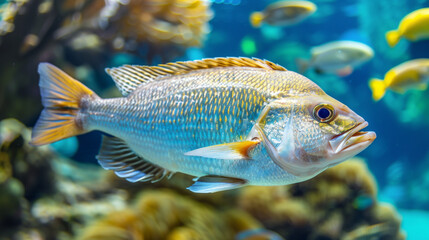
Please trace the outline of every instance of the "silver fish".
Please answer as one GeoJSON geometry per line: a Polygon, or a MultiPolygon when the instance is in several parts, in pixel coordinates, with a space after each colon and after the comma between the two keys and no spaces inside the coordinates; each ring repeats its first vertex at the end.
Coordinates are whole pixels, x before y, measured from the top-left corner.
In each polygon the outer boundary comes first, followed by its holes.
{"type": "Polygon", "coordinates": [[[360,132],[368,123],[346,106],[325,94],[317,85],[305,77],[266,60],[243,58],[217,58],[195,61],[170,63],[152,67],[128,65],[107,70],[124,96],[120,98],[102,99],[89,89],[57,68],[47,63],[41,63],[39,67],[42,102],[45,108],[33,130],[32,144],[41,145],[94,130],[99,130],[114,136],[104,136],[97,160],[104,168],[114,170],[117,175],[131,181],[157,181],[176,172],[180,172],[196,176],[195,182],[189,189],[194,192],[206,193],[230,189],[246,185],[282,185],[303,181],[312,177],[329,167],[337,164],[355,155],[370,145],[375,138],[375,132],[360,132]]]}

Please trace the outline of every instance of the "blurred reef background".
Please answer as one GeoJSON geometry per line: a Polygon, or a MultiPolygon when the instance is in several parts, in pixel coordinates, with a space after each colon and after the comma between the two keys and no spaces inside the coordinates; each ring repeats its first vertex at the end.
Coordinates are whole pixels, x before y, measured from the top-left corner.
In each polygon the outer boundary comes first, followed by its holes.
{"type": "Polygon", "coordinates": [[[260,11],[274,1],[260,0],[22,0],[9,1],[0,0],[0,239],[273,239],[346,240],[369,239],[393,240],[398,239],[425,240],[429,224],[429,95],[428,91],[412,90],[402,94],[389,91],[379,103],[372,100],[368,82],[371,77],[382,78],[389,69],[407,60],[429,57],[429,39],[413,42],[403,40],[393,49],[386,43],[385,32],[396,28],[406,14],[429,5],[428,0],[314,0],[318,11],[298,25],[284,27],[265,25],[254,29],[249,22],[249,15],[254,11],[260,11]],[[375,50],[375,57],[345,77],[308,71],[306,75],[330,95],[354,109],[370,123],[369,128],[377,133],[377,140],[360,155],[326,171],[309,181],[281,187],[250,187],[213,194],[193,194],[185,189],[191,182],[191,177],[178,174],[171,179],[155,183],[129,183],[98,166],[95,157],[100,146],[101,134],[95,132],[42,147],[28,145],[31,130],[42,108],[39,93],[37,66],[39,62],[50,62],[81,81],[103,97],[113,97],[121,95],[103,69],[124,64],[152,65],[171,61],[230,56],[246,56],[270,60],[297,72],[296,58],[310,58],[310,48],[333,40],[353,40],[367,44],[375,50]],[[248,232],[257,231],[260,238],[250,238],[248,232]]]}

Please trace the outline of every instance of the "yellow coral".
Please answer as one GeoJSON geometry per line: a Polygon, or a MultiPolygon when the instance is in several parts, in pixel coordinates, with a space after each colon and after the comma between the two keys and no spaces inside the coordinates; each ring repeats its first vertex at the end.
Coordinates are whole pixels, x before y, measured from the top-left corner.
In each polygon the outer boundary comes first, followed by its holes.
{"type": "Polygon", "coordinates": [[[212,14],[208,1],[194,0],[174,0],[170,1],[154,0],[131,0],[128,4],[128,13],[124,17],[120,19],[120,26],[119,31],[121,36],[128,37],[135,37],[137,41],[148,41],[155,44],[175,44],[185,46],[199,46],[205,36],[209,31],[208,21],[212,18],[212,14]]]}
{"type": "Polygon", "coordinates": [[[369,171],[365,162],[362,158],[355,157],[336,166],[326,170],[323,175],[326,178],[332,180],[341,182],[345,182],[349,187],[355,187],[361,189],[362,193],[366,194],[375,198],[377,194],[377,185],[374,177],[369,171]]]}
{"type": "Polygon", "coordinates": [[[133,239],[202,239],[233,239],[236,234],[241,231],[254,228],[258,228],[262,225],[245,213],[235,212],[216,212],[210,207],[168,190],[147,190],[137,197],[134,205],[129,209],[117,212],[113,212],[84,230],[80,237],[83,240],[108,238],[113,239],[123,239],[127,237],[133,239]]]}
{"type": "Polygon", "coordinates": [[[400,231],[400,221],[395,209],[389,206],[376,203],[377,186],[374,178],[368,169],[363,159],[355,158],[327,170],[311,180],[287,186],[267,187],[259,187],[251,186],[239,190],[238,203],[239,207],[252,215],[269,228],[273,228],[288,239],[366,239],[375,236],[381,236],[385,239],[403,239],[403,235],[400,231]]]}

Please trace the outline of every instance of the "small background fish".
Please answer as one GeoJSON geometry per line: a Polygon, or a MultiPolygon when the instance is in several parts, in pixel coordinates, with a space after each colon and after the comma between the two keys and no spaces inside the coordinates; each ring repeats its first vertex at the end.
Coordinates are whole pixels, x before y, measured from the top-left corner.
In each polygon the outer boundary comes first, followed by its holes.
{"type": "MultiPolygon", "coordinates": [[[[428,90],[410,90],[400,94],[389,90],[379,102],[374,102],[368,82],[373,77],[382,78],[391,68],[413,59],[428,58],[429,44],[426,38],[414,41],[404,38],[392,49],[386,40],[386,32],[397,29],[405,16],[417,10],[429,7],[428,0],[377,0],[339,1],[313,0],[318,10],[300,23],[285,27],[263,24],[256,30],[249,22],[249,17],[253,12],[262,10],[275,1],[209,0],[170,0],[107,1],[31,0],[10,1],[0,0],[0,230],[0,238],[11,239],[104,239],[108,238],[163,239],[234,239],[236,234],[247,229],[261,228],[278,233],[285,239],[340,239],[357,229],[359,233],[352,236],[386,239],[405,239],[419,240],[427,233],[429,205],[427,194],[428,157],[427,136],[429,132],[429,111],[428,90]],[[270,60],[292,71],[299,71],[294,59],[310,59],[310,48],[335,40],[347,40],[362,42],[374,48],[374,57],[347,76],[339,78],[336,74],[319,74],[309,70],[305,74],[329,95],[345,103],[368,121],[371,129],[377,132],[377,140],[367,149],[359,154],[361,165],[349,160],[325,171],[309,181],[280,187],[248,187],[212,194],[193,194],[185,188],[193,184],[192,177],[176,173],[171,179],[153,183],[130,183],[101,168],[94,157],[100,151],[101,133],[96,131],[76,137],[78,144],[68,141],[47,147],[30,146],[31,129],[35,124],[43,107],[40,100],[38,63],[49,62],[79,80],[103,98],[122,97],[105,70],[126,64],[151,66],[174,61],[186,61],[223,56],[244,56],[270,60]],[[388,235],[370,233],[371,226],[380,223],[389,223],[388,235]],[[231,209],[241,212],[237,218],[226,215],[220,209],[231,209]],[[373,201],[360,201],[372,197],[373,201]]],[[[384,228],[373,228],[382,233],[384,228]]]]}
{"type": "Polygon", "coordinates": [[[403,63],[393,68],[386,73],[384,80],[376,79],[374,78],[369,81],[369,85],[373,93],[373,99],[376,101],[380,100],[384,95],[387,89],[390,89],[396,92],[404,94],[408,89],[418,89],[422,91],[426,90],[429,79],[429,59],[415,59],[403,63]]]}

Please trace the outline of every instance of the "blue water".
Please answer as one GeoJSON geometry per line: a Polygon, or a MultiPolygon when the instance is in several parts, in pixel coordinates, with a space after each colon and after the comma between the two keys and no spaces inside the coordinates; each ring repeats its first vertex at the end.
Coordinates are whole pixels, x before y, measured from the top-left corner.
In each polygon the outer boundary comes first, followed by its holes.
{"type": "MultiPolygon", "coordinates": [[[[359,155],[365,159],[371,171],[375,176],[379,186],[380,200],[391,202],[402,211],[405,230],[409,232],[409,239],[426,239],[418,232],[426,230],[421,226],[427,226],[429,206],[429,114],[424,110],[429,108],[429,92],[400,94],[389,92],[381,102],[373,102],[368,84],[369,79],[373,77],[382,78],[387,70],[406,60],[417,58],[429,58],[429,40],[414,42],[403,40],[395,48],[389,49],[384,39],[384,31],[396,28],[400,20],[407,13],[422,7],[429,7],[429,1],[415,0],[368,0],[354,1],[350,0],[312,1],[319,7],[315,15],[294,26],[253,28],[249,22],[250,12],[263,10],[267,4],[274,1],[245,0],[213,0],[212,7],[215,17],[210,21],[211,31],[202,47],[189,49],[184,55],[176,60],[192,60],[201,58],[237,56],[257,57],[275,62],[293,71],[297,70],[295,57],[308,58],[310,48],[333,40],[352,40],[364,42],[375,49],[375,58],[356,69],[347,77],[328,76],[308,73],[308,77],[317,83],[330,95],[347,105],[370,123],[368,129],[377,132],[377,138],[371,146],[359,155]],[[242,47],[242,42],[245,38],[254,42],[255,50],[251,56],[247,56],[242,47]],[[412,102],[417,93],[423,100],[412,102]],[[417,106],[415,111],[409,111],[413,106],[417,106]]],[[[101,136],[98,131],[77,137],[78,143],[72,140],[58,144],[57,149],[69,144],[75,149],[79,145],[75,153],[67,152],[63,155],[71,155],[77,161],[95,163],[95,156],[99,150],[101,136]]],[[[118,56],[110,61],[111,66],[126,63],[145,64],[144,60],[124,54],[118,56]]],[[[98,87],[104,89],[114,85],[107,75],[100,76],[103,80],[98,87]]]]}
{"type": "MultiPolygon", "coordinates": [[[[429,142],[427,138],[429,134],[429,120],[426,112],[410,122],[401,122],[401,116],[406,111],[402,109],[408,98],[399,94],[391,94],[390,99],[395,99],[394,103],[386,99],[376,103],[372,100],[368,82],[371,77],[383,77],[385,72],[402,61],[390,58],[376,47],[381,44],[373,39],[383,39],[384,32],[378,32],[379,36],[372,35],[363,28],[363,20],[369,18],[372,25],[380,25],[379,29],[396,26],[406,10],[397,8],[401,1],[380,0],[382,7],[376,16],[371,15],[363,16],[358,7],[362,7],[362,2],[349,0],[341,1],[314,1],[318,6],[318,13],[298,25],[287,27],[272,27],[266,26],[259,30],[250,26],[248,17],[251,12],[263,9],[271,1],[238,1],[238,6],[221,1],[214,1],[212,8],[215,16],[210,23],[212,30],[202,48],[189,50],[180,60],[225,56],[246,56],[240,44],[244,37],[255,41],[256,52],[252,56],[273,61],[292,70],[298,69],[289,54],[293,49],[282,49],[282,46],[289,46],[293,43],[307,51],[313,46],[336,40],[352,40],[364,42],[375,49],[375,58],[357,69],[351,75],[341,78],[337,77],[332,83],[337,87],[323,87],[324,76],[310,78],[321,86],[327,93],[349,106],[369,122],[369,129],[377,132],[377,139],[369,148],[360,154],[367,162],[379,185],[381,199],[392,202],[399,208],[429,210],[429,202],[418,200],[420,195],[428,195],[429,180],[424,181],[424,175],[429,175],[429,142]],[[401,162],[401,176],[398,182],[393,182],[389,176],[389,167],[396,162],[401,162]],[[380,21],[386,13],[397,15],[396,19],[391,18],[391,22],[380,21]]],[[[425,40],[413,43],[402,40],[398,46],[409,59],[429,57],[429,41],[425,40]]],[[[99,134],[94,133],[79,137],[80,142],[88,148],[79,148],[76,158],[90,161],[97,152],[99,144],[99,134]]],[[[410,239],[425,239],[417,232],[422,230],[425,223],[417,219],[414,214],[406,213],[404,217],[404,227],[410,239]]],[[[403,1],[409,10],[429,6],[429,1],[403,1]]],[[[426,100],[429,105],[429,93],[425,92],[426,100]]],[[[394,48],[390,51],[401,51],[394,48]]]]}

